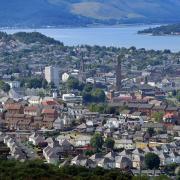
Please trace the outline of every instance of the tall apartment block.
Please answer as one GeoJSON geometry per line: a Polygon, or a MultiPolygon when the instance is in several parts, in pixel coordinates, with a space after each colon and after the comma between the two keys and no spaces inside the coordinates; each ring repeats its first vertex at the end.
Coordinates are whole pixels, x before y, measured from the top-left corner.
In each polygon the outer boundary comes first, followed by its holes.
{"type": "Polygon", "coordinates": [[[51,66],[47,66],[49,67],[45,67],[45,78],[49,84],[50,83],[53,82],[58,89],[59,87],[60,78],[59,75],[59,69],[55,67],[51,66]]]}

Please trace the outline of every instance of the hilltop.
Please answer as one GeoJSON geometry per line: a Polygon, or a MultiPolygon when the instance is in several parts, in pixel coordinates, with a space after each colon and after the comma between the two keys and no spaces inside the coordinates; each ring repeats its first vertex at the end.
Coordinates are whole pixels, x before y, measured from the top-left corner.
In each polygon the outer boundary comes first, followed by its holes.
{"type": "Polygon", "coordinates": [[[16,0],[17,1],[11,0],[7,1],[5,0],[1,0],[0,13],[0,26],[54,26],[85,26],[95,24],[104,24],[133,23],[159,23],[180,22],[180,1],[178,0],[116,0],[50,0],[30,0],[32,1],[16,0]]]}

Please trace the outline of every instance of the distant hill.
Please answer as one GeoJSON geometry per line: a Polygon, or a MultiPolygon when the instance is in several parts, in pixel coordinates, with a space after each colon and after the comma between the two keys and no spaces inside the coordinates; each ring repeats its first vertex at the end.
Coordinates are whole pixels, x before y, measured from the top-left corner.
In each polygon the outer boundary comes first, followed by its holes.
{"type": "Polygon", "coordinates": [[[180,0],[1,0],[0,7],[0,26],[66,26],[85,26],[91,24],[105,24],[128,23],[169,23],[180,22],[180,0]]]}
{"type": "Polygon", "coordinates": [[[152,28],[150,28],[137,32],[140,34],[151,34],[155,36],[170,35],[180,35],[180,24],[172,24],[174,25],[169,25],[152,28]]]}

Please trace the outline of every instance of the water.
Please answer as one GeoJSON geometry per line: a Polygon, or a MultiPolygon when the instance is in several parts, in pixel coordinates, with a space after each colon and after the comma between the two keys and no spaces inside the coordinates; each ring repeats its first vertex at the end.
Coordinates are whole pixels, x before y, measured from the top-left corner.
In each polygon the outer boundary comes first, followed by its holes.
{"type": "Polygon", "coordinates": [[[24,31],[28,32],[37,31],[62,42],[66,45],[80,45],[84,44],[91,45],[110,46],[121,47],[125,47],[130,48],[128,47],[134,46],[138,48],[142,48],[160,50],[169,49],[174,52],[176,52],[180,51],[180,36],[157,36],[143,35],[139,35],[138,36],[137,31],[150,27],[146,25],[147,26],[136,26],[116,27],[94,28],[79,28],[59,29],[55,28],[37,29],[0,29],[1,31],[5,31],[10,34],[15,32],[24,31]]]}

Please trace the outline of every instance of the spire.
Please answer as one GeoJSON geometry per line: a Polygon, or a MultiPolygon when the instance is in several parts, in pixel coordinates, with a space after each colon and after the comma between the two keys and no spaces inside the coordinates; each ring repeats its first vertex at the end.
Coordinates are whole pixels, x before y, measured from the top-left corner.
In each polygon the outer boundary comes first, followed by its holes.
{"type": "Polygon", "coordinates": [[[80,81],[84,82],[86,78],[85,75],[86,77],[85,73],[85,69],[84,56],[82,52],[80,55],[80,66],[79,79],[80,81]]]}

